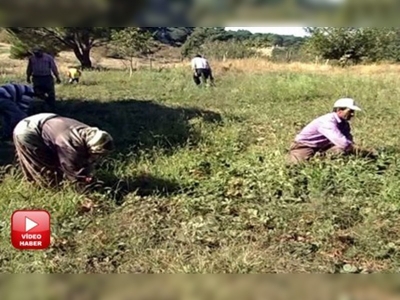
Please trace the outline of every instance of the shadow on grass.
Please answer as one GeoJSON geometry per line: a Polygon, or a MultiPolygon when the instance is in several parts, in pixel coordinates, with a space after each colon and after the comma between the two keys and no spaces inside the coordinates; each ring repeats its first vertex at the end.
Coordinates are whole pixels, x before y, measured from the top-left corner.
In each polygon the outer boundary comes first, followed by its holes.
{"type": "MultiPolygon", "coordinates": [[[[124,154],[127,158],[140,151],[160,150],[165,153],[171,153],[177,148],[185,146],[194,146],[201,140],[201,131],[191,123],[191,119],[197,119],[196,123],[219,123],[223,121],[219,113],[193,108],[170,107],[151,101],[125,100],[105,102],[95,101],[85,101],[73,99],[57,102],[57,111],[60,115],[76,119],[92,126],[96,126],[109,132],[115,140],[116,148],[115,155],[124,161],[124,154]]],[[[123,201],[126,195],[135,192],[140,196],[146,196],[154,194],[165,196],[181,191],[181,187],[179,183],[145,174],[135,178],[117,178],[112,173],[99,171],[98,179],[102,181],[110,194],[120,205],[123,201]]],[[[33,114],[41,111],[43,103],[38,101],[33,109],[33,114]]],[[[102,193],[105,188],[101,188],[102,193]]]]}
{"type": "Polygon", "coordinates": [[[100,179],[104,182],[104,186],[98,190],[104,192],[108,191],[109,195],[115,200],[117,205],[123,204],[125,197],[129,194],[134,193],[139,196],[144,197],[154,195],[165,197],[178,193],[182,190],[182,186],[178,182],[166,179],[155,177],[149,174],[142,174],[136,177],[123,178],[119,178],[112,174],[108,174],[105,176],[100,176],[100,179]]]}
{"type": "MultiPolygon", "coordinates": [[[[222,121],[221,115],[215,112],[192,108],[170,107],[151,101],[125,100],[105,102],[96,101],[66,100],[57,103],[57,110],[60,115],[73,118],[93,126],[97,126],[102,129],[108,131],[113,137],[115,141],[117,149],[117,153],[121,153],[125,154],[137,150],[159,149],[169,151],[177,147],[186,146],[192,146],[197,144],[200,138],[200,132],[190,124],[190,119],[199,118],[202,122],[213,123],[218,123],[222,121]]],[[[34,109],[35,114],[39,112],[42,104],[40,102],[34,109]]]]}

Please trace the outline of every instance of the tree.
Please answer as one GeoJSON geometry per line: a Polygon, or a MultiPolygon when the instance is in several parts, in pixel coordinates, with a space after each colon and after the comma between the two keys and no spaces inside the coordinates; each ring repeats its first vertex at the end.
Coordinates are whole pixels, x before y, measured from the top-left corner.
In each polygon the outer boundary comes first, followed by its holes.
{"type": "Polygon", "coordinates": [[[233,34],[229,31],[229,32],[224,29],[224,27],[196,27],[193,32],[182,46],[181,53],[183,57],[187,57],[192,54],[196,51],[201,51],[201,46],[208,42],[221,41],[227,41],[233,38],[233,34]]]}
{"type": "Polygon", "coordinates": [[[335,59],[339,60],[349,52],[351,51],[357,59],[365,55],[366,36],[363,33],[362,28],[346,27],[313,27],[306,30],[312,35],[308,41],[308,46],[311,51],[325,59],[335,59]]]}
{"type": "Polygon", "coordinates": [[[127,27],[122,30],[113,30],[111,35],[112,43],[115,47],[116,52],[123,57],[129,61],[129,65],[130,77],[132,76],[133,70],[133,62],[135,57],[139,55],[147,56],[153,52],[153,46],[155,45],[153,35],[149,32],[138,27],[127,27]]]}
{"type": "Polygon", "coordinates": [[[92,64],[90,54],[92,48],[100,45],[110,39],[110,33],[112,28],[108,27],[7,27],[7,31],[15,36],[28,47],[37,46],[37,41],[42,41],[42,45],[45,49],[50,45],[56,45],[60,48],[64,48],[72,50],[81,64],[82,68],[92,68],[92,64]]]}
{"type": "Polygon", "coordinates": [[[381,27],[377,28],[365,27],[307,27],[306,30],[311,35],[307,42],[308,46],[311,51],[325,59],[333,59],[342,60],[348,58],[357,63],[363,59],[371,61],[378,61],[385,60],[398,61],[400,58],[400,37],[398,29],[394,27],[381,27]]]}

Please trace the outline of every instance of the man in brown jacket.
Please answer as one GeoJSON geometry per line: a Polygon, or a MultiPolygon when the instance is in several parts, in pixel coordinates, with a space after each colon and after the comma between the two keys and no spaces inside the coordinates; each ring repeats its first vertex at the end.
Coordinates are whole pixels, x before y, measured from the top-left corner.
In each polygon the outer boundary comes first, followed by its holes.
{"type": "Polygon", "coordinates": [[[51,113],[42,113],[25,118],[17,124],[14,130],[13,137],[20,166],[26,178],[30,181],[35,182],[44,187],[53,187],[58,186],[64,178],[77,184],[81,187],[85,186],[94,182],[92,175],[94,164],[102,157],[113,151],[114,147],[113,139],[108,133],[97,128],[87,125],[76,120],[64,117],[51,113]]]}

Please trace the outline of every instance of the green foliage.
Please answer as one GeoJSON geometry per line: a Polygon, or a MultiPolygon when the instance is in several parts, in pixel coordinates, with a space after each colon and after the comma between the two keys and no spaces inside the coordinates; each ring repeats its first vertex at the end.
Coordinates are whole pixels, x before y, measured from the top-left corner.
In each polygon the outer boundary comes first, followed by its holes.
{"type": "Polygon", "coordinates": [[[124,29],[117,31],[114,30],[111,35],[112,42],[115,46],[116,51],[120,53],[120,55],[127,57],[132,57],[144,55],[145,56],[151,53],[154,45],[154,40],[152,34],[146,31],[141,30],[140,27],[128,27],[124,29]]]}
{"type": "MultiPolygon", "coordinates": [[[[18,39],[16,39],[16,40],[12,42],[10,50],[10,58],[15,59],[23,59],[29,57],[31,54],[31,48],[29,47],[24,43],[18,39]]],[[[44,51],[48,52],[48,48],[44,51]]]]}
{"type": "Polygon", "coordinates": [[[211,41],[206,43],[201,46],[201,53],[205,55],[208,58],[212,58],[220,60],[224,58],[229,59],[241,59],[253,57],[257,57],[257,51],[253,50],[246,44],[242,42],[237,42],[231,41],[223,42],[217,41],[211,42],[211,41]]]}
{"type": "Polygon", "coordinates": [[[92,68],[92,63],[90,57],[90,52],[92,48],[102,44],[110,38],[110,34],[111,28],[105,27],[7,27],[8,31],[21,41],[17,43],[17,47],[21,49],[21,44],[27,45],[27,47],[40,46],[51,53],[63,49],[72,50],[81,64],[82,68],[92,68]]]}
{"type": "Polygon", "coordinates": [[[183,57],[187,57],[193,55],[195,52],[200,50],[200,47],[211,37],[206,33],[209,32],[209,28],[205,27],[197,27],[194,31],[186,41],[181,48],[181,53],[183,57]]]}
{"type": "MultiPolygon", "coordinates": [[[[242,46],[246,46],[250,48],[255,47],[259,47],[263,48],[273,46],[293,47],[297,48],[301,46],[305,38],[290,36],[282,36],[274,34],[260,34],[262,33],[253,34],[247,30],[227,31],[222,27],[196,27],[181,49],[181,53],[183,57],[187,57],[193,55],[193,54],[202,50],[202,45],[212,42],[230,42],[225,45],[230,45],[233,43],[239,43],[241,48],[245,48],[242,46]]],[[[249,52],[252,50],[246,50],[247,53],[242,56],[244,57],[249,57],[249,52]]],[[[221,46],[221,43],[217,44],[221,46]]]]}
{"type": "Polygon", "coordinates": [[[373,62],[385,60],[390,61],[398,61],[400,57],[400,38],[398,29],[393,27],[370,28],[366,27],[313,27],[307,29],[311,35],[308,41],[308,46],[311,52],[326,59],[340,59],[350,51],[354,54],[352,54],[356,61],[364,60],[373,62]]]}
{"type": "Polygon", "coordinates": [[[14,28],[8,28],[8,34],[9,32],[11,46],[10,53],[10,57],[16,59],[22,59],[28,57],[31,53],[32,48],[37,47],[41,47],[45,51],[51,55],[56,56],[58,53],[67,48],[56,39],[51,37],[44,38],[39,32],[29,27],[21,30],[14,28]]]}
{"type": "Polygon", "coordinates": [[[112,42],[114,51],[119,57],[123,58],[128,59],[130,63],[129,65],[130,75],[132,75],[133,67],[133,61],[134,57],[147,56],[153,53],[155,45],[155,41],[154,41],[153,36],[149,31],[143,30],[139,27],[127,27],[122,30],[114,30],[111,35],[112,42]]]}

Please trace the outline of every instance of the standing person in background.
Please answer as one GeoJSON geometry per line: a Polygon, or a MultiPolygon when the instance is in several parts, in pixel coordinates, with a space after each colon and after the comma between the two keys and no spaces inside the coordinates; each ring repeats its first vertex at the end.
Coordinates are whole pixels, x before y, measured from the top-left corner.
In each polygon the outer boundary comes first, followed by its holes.
{"type": "Polygon", "coordinates": [[[55,85],[53,75],[56,77],[57,84],[62,83],[61,82],[57,66],[53,57],[45,52],[38,48],[33,49],[33,55],[29,59],[27,70],[27,83],[33,83],[33,87],[37,96],[43,99],[46,103],[50,111],[54,111],[56,98],[55,91],[55,85]]]}
{"type": "Polygon", "coordinates": [[[17,123],[28,116],[30,112],[30,108],[33,101],[34,93],[33,88],[27,85],[10,83],[0,86],[0,114],[2,117],[2,135],[0,140],[8,142],[12,140],[12,134],[13,130],[17,123]]]}
{"type": "Polygon", "coordinates": [[[213,77],[211,68],[208,61],[200,55],[199,54],[194,58],[192,59],[191,64],[193,72],[194,72],[193,77],[194,82],[199,86],[200,85],[202,80],[206,85],[209,78],[212,86],[214,86],[214,79],[213,77]]]}

